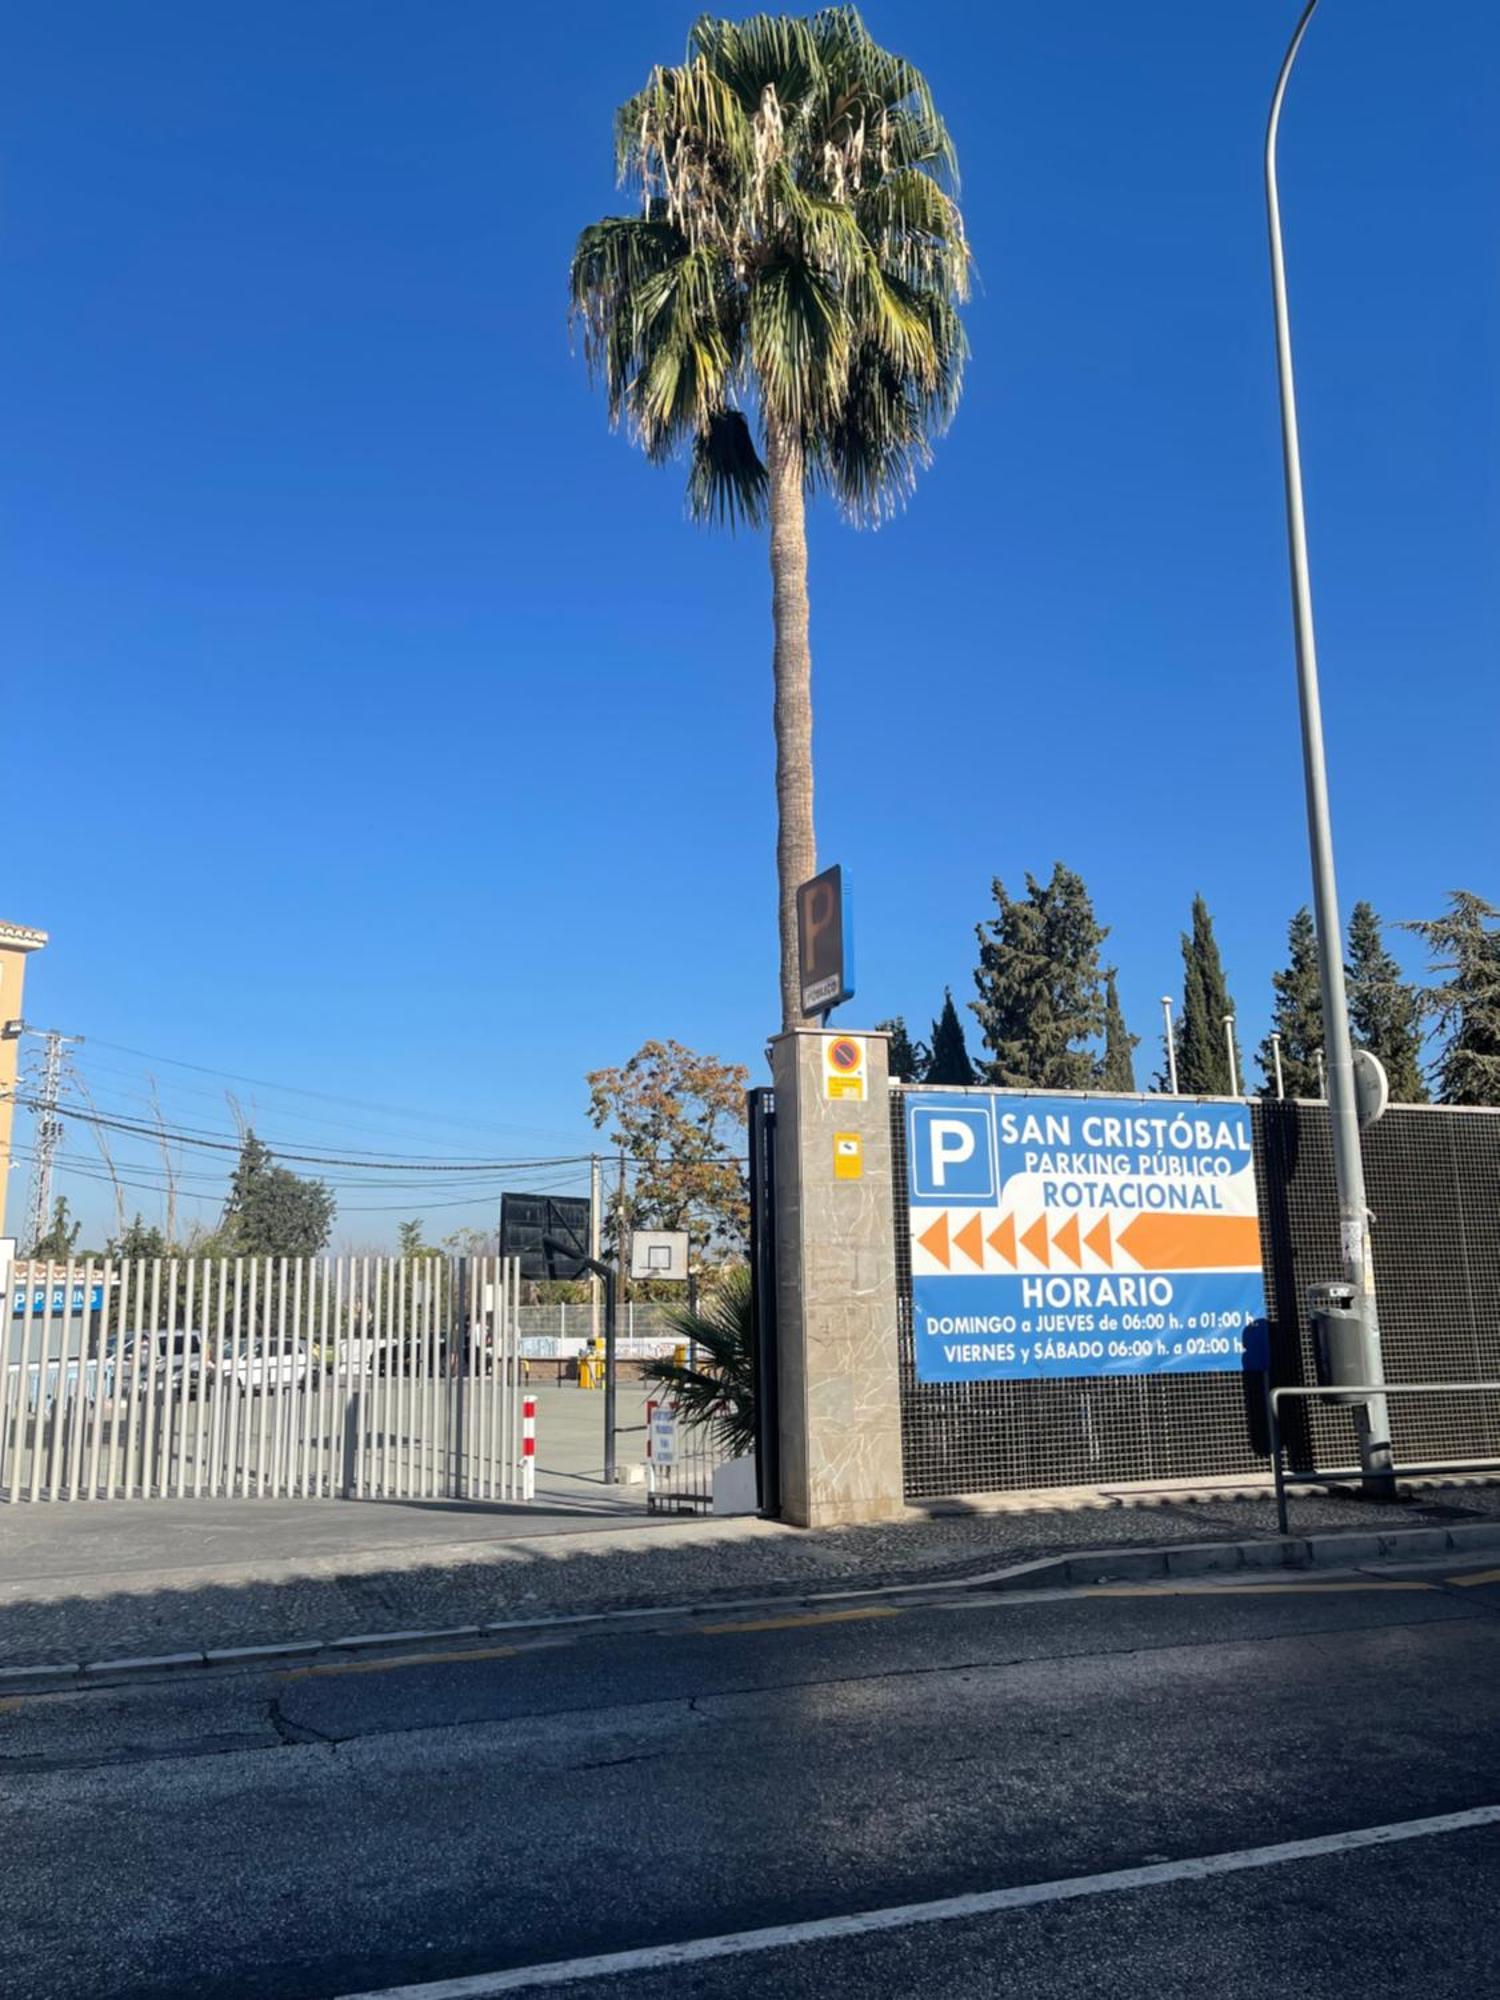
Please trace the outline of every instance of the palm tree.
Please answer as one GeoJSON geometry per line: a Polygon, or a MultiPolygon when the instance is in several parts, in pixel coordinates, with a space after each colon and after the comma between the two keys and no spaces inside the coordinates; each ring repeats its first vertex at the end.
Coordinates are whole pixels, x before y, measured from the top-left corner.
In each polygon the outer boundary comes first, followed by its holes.
{"type": "Polygon", "coordinates": [[[688,457],[688,509],[699,521],[770,524],[782,1027],[801,1020],[794,891],[815,872],[805,497],[822,487],[854,523],[878,523],[905,497],[956,407],[966,346],[957,307],[968,291],[969,253],[957,204],[955,153],[921,72],[874,42],[853,7],[832,7],[806,18],[763,15],[736,22],[704,16],[694,24],[683,64],[658,68],[616,115],[618,179],[640,194],[639,213],[604,218],[582,230],[572,260],[571,296],[591,370],[604,381],[612,423],[623,422],[653,462],[688,457]]]}
{"type": "Polygon", "coordinates": [[[711,1427],[720,1442],[734,1456],[743,1456],[754,1450],[756,1423],[756,1353],[752,1282],[748,1266],[737,1266],[726,1272],[706,1299],[695,1306],[667,1307],[664,1317],[682,1343],[693,1351],[693,1363],[664,1359],[648,1360],[642,1370],[644,1380],[669,1392],[684,1423],[711,1427]]]}

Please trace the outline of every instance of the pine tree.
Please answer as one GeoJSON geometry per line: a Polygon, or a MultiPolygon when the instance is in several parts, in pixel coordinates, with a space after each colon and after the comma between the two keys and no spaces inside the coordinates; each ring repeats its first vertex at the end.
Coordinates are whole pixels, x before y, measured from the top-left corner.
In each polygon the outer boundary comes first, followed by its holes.
{"type": "Polygon", "coordinates": [[[932,1024],[931,1040],[923,1080],[926,1084],[959,1087],[972,1085],[976,1080],[975,1070],[967,1050],[963,1028],[949,990],[945,988],[945,1003],[940,1016],[932,1024]]]}
{"type": "Polygon", "coordinates": [[[1432,971],[1450,975],[1425,991],[1425,1006],[1437,1022],[1444,1039],[1435,1074],[1442,1103],[1500,1107],[1500,928],[1500,910],[1469,891],[1452,891],[1449,911],[1438,919],[1406,925],[1424,939],[1432,956],[1432,971]]]}
{"type": "Polygon", "coordinates": [[[30,1256],[34,1261],[64,1264],[75,1256],[81,1228],[80,1220],[70,1218],[68,1201],[64,1195],[55,1199],[50,1224],[31,1247],[30,1256]]]}
{"type": "Polygon", "coordinates": [[[1201,894],[1194,898],[1191,933],[1180,938],[1185,971],[1183,1011],[1177,1029],[1178,1090],[1185,1095],[1229,1095],[1232,1090],[1224,1023],[1233,1010],[1208,908],[1201,894]]]}
{"type": "Polygon", "coordinates": [[[1296,912],[1288,927],[1289,964],[1271,977],[1275,996],[1272,1014],[1272,1030],[1261,1043],[1256,1056],[1266,1080],[1263,1094],[1275,1095],[1276,1062],[1272,1036],[1279,1033],[1283,1092],[1286,1097],[1312,1099],[1320,1097],[1318,1055],[1325,1047],[1318,949],[1315,927],[1309,910],[1305,906],[1296,912]]]}
{"type": "Polygon", "coordinates": [[[903,1017],[899,1015],[876,1023],[876,1031],[886,1033],[888,1070],[890,1080],[914,1084],[921,1080],[929,1059],[929,1052],[925,1045],[912,1042],[903,1017]]]}
{"type": "Polygon", "coordinates": [[[1393,1103],[1426,1103],[1430,1096],[1422,1071],[1422,999],[1416,987],[1402,981],[1398,964],[1383,944],[1381,925],[1371,904],[1361,901],[1353,907],[1349,928],[1349,958],[1346,970],[1351,1027],[1356,1043],[1377,1056],[1386,1070],[1393,1103]]]}
{"type": "Polygon", "coordinates": [[[992,883],[997,917],[977,927],[981,959],[974,977],[981,997],[971,1004],[993,1058],[985,1066],[985,1081],[999,1086],[1080,1090],[1098,1082],[1099,1062],[1090,1044],[1106,1026],[1098,950],[1108,930],[1097,923],[1086,888],[1080,876],[1058,862],[1045,886],[1028,873],[1026,897],[1011,899],[999,878],[992,883]]]}
{"type": "Polygon", "coordinates": [[[234,1254],[298,1257],[316,1255],[325,1247],[335,1210],[335,1197],[323,1182],[304,1178],[274,1163],[273,1155],[252,1130],[246,1130],[230,1186],[220,1229],[234,1254]]]}
{"type": "Polygon", "coordinates": [[[1140,1039],[1128,1032],[1118,998],[1116,972],[1112,967],[1106,976],[1105,1021],[1105,1051],[1099,1079],[1104,1088],[1121,1093],[1134,1093],[1136,1089],[1133,1059],[1133,1051],[1140,1039]]]}

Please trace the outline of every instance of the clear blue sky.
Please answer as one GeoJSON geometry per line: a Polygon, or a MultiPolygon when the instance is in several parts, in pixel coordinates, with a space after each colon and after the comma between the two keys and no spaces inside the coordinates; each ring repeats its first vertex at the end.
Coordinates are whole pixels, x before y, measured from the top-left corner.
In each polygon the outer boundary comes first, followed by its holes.
{"type": "MultiPolygon", "coordinates": [[[[32,974],[29,1017],[92,1037],[79,1060],[101,1101],[140,1108],[145,1063],[102,1042],[419,1113],[408,1118],[244,1088],[270,1137],[498,1155],[587,1148],[582,1074],[661,1034],[760,1065],[776,1002],[767,568],[763,542],[687,526],[678,473],[652,470],[607,425],[565,329],[565,269],[576,228],[613,207],[610,115],[654,61],[680,55],[692,9],[682,3],[510,8],[485,0],[264,0],[252,9],[176,0],[61,0],[13,16],[0,92],[0,377],[6,390],[0,602],[8,738],[2,916],[52,931],[32,974]]],[[[1081,0],[1072,7],[877,3],[869,25],[926,69],[956,137],[981,277],[964,408],[908,513],[875,535],[818,514],[811,543],[820,849],[858,877],[861,985],[850,1026],[900,1010],[922,1027],[950,984],[965,1001],[990,881],[1067,859],[1093,891],[1149,1078],[1160,993],[1181,986],[1177,939],[1195,889],[1211,902],[1248,1048],[1262,1033],[1287,921],[1307,893],[1260,171],[1263,115],[1296,0],[1081,0]]],[[[1453,885],[1499,894],[1495,666],[1500,12],[1484,1],[1324,0],[1285,117],[1282,169],[1343,904],[1367,895],[1389,919],[1430,914],[1453,885]]],[[[170,1117],[226,1124],[215,1078],[156,1066],[170,1117]]],[[[373,1241],[394,1218],[347,1214],[340,1234],[373,1241]]]]}

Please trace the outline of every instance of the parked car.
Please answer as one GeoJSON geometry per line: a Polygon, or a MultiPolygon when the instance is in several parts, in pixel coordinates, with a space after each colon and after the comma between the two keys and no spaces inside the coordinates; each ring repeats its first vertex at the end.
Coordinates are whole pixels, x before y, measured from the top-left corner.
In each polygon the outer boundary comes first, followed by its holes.
{"type": "Polygon", "coordinates": [[[305,1343],[288,1341],[284,1347],[274,1338],[252,1342],[248,1349],[241,1347],[238,1352],[226,1353],[222,1363],[223,1376],[246,1390],[262,1390],[302,1386],[310,1379],[312,1368],[310,1352],[305,1343]]]}
{"type": "Polygon", "coordinates": [[[173,1330],[161,1329],[152,1332],[126,1335],[123,1342],[112,1342],[105,1355],[104,1374],[106,1392],[129,1396],[138,1370],[142,1392],[153,1383],[160,1389],[170,1380],[173,1389],[195,1395],[207,1368],[207,1338],[200,1329],[173,1330]]]}

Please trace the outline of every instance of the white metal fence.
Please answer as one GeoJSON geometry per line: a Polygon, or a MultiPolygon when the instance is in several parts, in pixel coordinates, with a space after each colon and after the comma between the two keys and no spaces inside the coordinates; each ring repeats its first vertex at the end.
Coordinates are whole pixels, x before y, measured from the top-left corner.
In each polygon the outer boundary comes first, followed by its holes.
{"type": "Polygon", "coordinates": [[[6,1305],[4,1366],[0,1381],[0,1498],[14,1501],[230,1497],[531,1499],[533,1462],[522,1451],[523,1365],[516,1321],[517,1269],[510,1259],[367,1258],[99,1260],[17,1270],[6,1305]]]}

